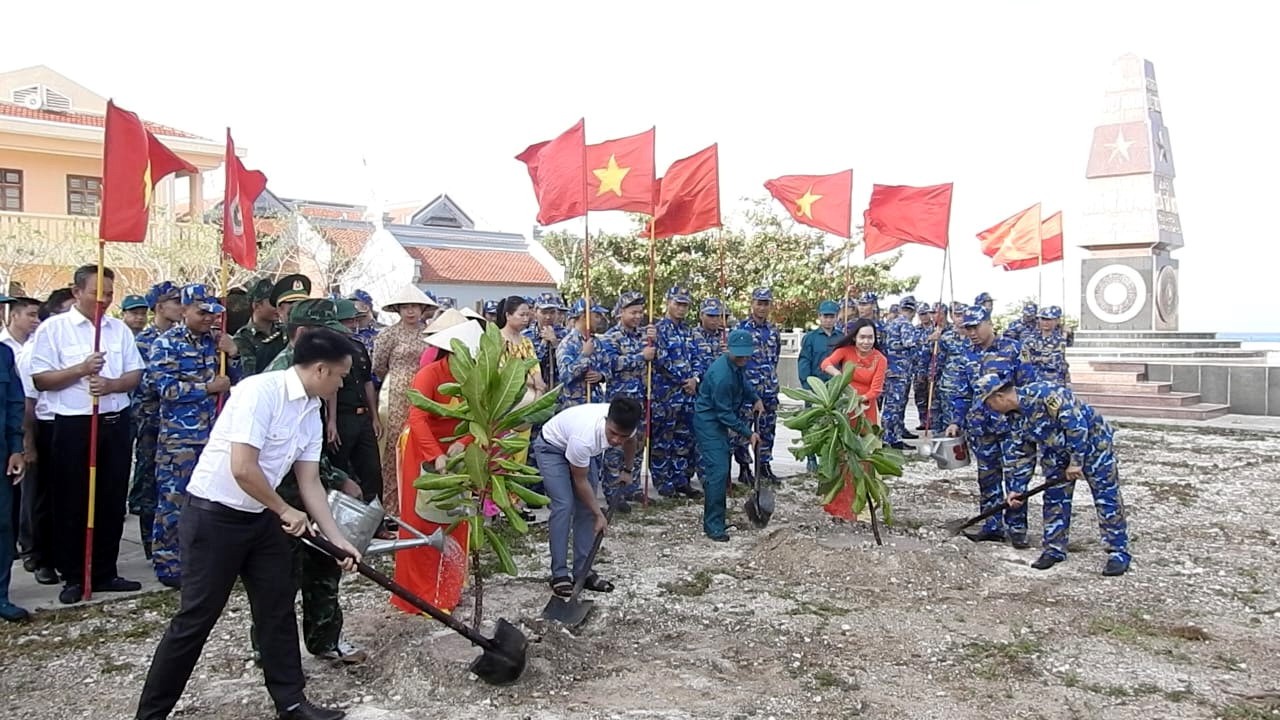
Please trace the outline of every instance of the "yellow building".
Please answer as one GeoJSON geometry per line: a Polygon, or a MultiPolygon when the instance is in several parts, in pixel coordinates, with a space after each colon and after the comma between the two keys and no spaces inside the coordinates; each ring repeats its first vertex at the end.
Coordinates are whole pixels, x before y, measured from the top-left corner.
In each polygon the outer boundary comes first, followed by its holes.
{"type": "MultiPolygon", "coordinates": [[[[43,65],[0,73],[0,289],[18,283],[27,294],[42,295],[69,282],[71,268],[95,260],[93,244],[97,236],[106,99],[43,65]]],[[[216,230],[176,215],[178,208],[186,209],[190,198],[204,198],[204,173],[221,167],[225,150],[223,143],[147,120],[147,112],[140,112],[148,129],[171,150],[198,168],[202,173],[173,175],[158,186],[148,241],[141,246],[113,243],[108,246],[108,265],[117,271],[117,299],[127,292],[139,292],[160,275],[194,279],[191,267],[217,263],[216,230]]]]}

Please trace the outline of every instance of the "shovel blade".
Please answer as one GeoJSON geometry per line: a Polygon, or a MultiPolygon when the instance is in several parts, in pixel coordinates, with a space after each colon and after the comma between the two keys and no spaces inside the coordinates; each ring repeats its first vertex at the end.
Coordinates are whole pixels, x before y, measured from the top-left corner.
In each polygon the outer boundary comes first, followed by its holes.
{"type": "Polygon", "coordinates": [[[576,628],[586,621],[594,608],[594,602],[590,600],[575,599],[564,599],[553,596],[548,602],[542,613],[542,618],[548,620],[557,622],[570,628],[576,628]]]}
{"type": "Polygon", "coordinates": [[[494,649],[482,649],[482,654],[473,661],[470,666],[471,672],[488,684],[498,686],[513,684],[520,678],[526,666],[528,641],[525,635],[517,628],[501,617],[497,622],[493,639],[494,649]]]}
{"type": "Polygon", "coordinates": [[[771,519],[773,502],[771,497],[767,499],[768,505],[765,505],[766,500],[762,493],[757,493],[749,497],[745,504],[744,509],[749,519],[756,528],[765,528],[771,519]]]}

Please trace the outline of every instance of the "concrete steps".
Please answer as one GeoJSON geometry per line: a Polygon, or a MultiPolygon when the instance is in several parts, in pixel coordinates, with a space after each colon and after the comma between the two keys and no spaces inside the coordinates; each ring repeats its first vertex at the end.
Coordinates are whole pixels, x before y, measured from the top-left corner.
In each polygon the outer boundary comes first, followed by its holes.
{"type": "Polygon", "coordinates": [[[1167,392],[1123,392],[1115,390],[1104,390],[1096,392],[1082,392],[1077,389],[1073,388],[1076,396],[1095,406],[1104,405],[1122,405],[1128,407],[1159,407],[1178,408],[1199,404],[1201,396],[1197,393],[1167,392]]]}
{"type": "Polygon", "coordinates": [[[1094,408],[1102,413],[1104,417],[1113,418],[1124,417],[1170,419],[1175,420],[1196,420],[1200,421],[1209,420],[1226,415],[1229,411],[1229,406],[1220,404],[1202,403],[1178,407],[1156,407],[1125,405],[1110,405],[1095,403],[1091,403],[1094,408]]]}
{"type": "Polygon", "coordinates": [[[1199,332],[1115,331],[1092,330],[1075,332],[1072,345],[1066,352],[1070,361],[1127,361],[1135,363],[1170,364],[1198,363],[1205,360],[1220,364],[1252,364],[1265,362],[1267,355],[1265,351],[1244,349],[1238,340],[1219,339],[1215,333],[1199,332]]]}
{"type": "Polygon", "coordinates": [[[1071,364],[1072,388],[1074,393],[1107,417],[1126,417],[1189,420],[1209,420],[1226,414],[1230,408],[1226,405],[1203,403],[1198,393],[1172,392],[1172,383],[1147,381],[1146,364],[1129,361],[1109,361],[1081,362],[1073,358],[1071,364]]]}
{"type": "Polygon", "coordinates": [[[1134,395],[1170,393],[1172,386],[1172,382],[1153,382],[1147,381],[1131,383],[1084,382],[1075,380],[1077,374],[1073,371],[1071,388],[1077,395],[1100,394],[1113,393],[1123,395],[1134,395]]]}

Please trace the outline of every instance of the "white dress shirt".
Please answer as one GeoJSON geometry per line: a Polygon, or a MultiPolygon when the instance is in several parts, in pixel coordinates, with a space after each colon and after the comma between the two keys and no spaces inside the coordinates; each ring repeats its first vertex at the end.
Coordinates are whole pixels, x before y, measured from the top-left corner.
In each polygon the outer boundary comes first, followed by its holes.
{"type": "MultiPolygon", "coordinates": [[[[74,306],[66,312],[52,317],[41,323],[29,344],[34,345],[30,370],[33,375],[67,369],[83,361],[93,352],[94,331],[93,322],[74,306]]],[[[105,354],[104,365],[99,374],[104,378],[117,379],[129,372],[143,370],[144,364],[136,346],[133,334],[122,321],[106,316],[102,319],[100,349],[105,354]]],[[[87,378],[82,378],[71,385],[60,390],[46,392],[49,408],[55,415],[74,416],[92,414],[92,401],[87,378]]],[[[120,392],[99,397],[99,411],[103,413],[121,412],[130,407],[129,393],[120,392]]]]}
{"type": "Polygon", "coordinates": [[[7,345],[11,348],[16,359],[16,357],[23,347],[25,343],[20,342],[13,337],[7,327],[0,331],[0,343],[7,345]]]}
{"type": "Polygon", "coordinates": [[[32,379],[31,368],[31,361],[34,347],[33,343],[28,342],[23,346],[23,350],[16,355],[15,364],[23,385],[25,397],[35,401],[34,413],[37,420],[52,421],[54,417],[47,401],[46,394],[37,390],[32,379]]]}
{"type": "Polygon", "coordinates": [[[605,430],[605,425],[609,407],[608,403],[592,403],[579,405],[563,410],[542,426],[541,435],[543,441],[558,449],[562,449],[568,462],[574,467],[589,468],[591,459],[602,455],[609,447],[605,430]]]}
{"type": "Polygon", "coordinates": [[[239,486],[231,472],[231,447],[233,443],[246,444],[259,449],[259,465],[270,486],[276,488],[296,461],[319,462],[323,439],[319,398],[309,398],[295,368],[263,373],[246,378],[233,387],[221,413],[216,420],[208,442],[197,463],[187,488],[188,494],[246,512],[259,513],[266,509],[239,486]]]}

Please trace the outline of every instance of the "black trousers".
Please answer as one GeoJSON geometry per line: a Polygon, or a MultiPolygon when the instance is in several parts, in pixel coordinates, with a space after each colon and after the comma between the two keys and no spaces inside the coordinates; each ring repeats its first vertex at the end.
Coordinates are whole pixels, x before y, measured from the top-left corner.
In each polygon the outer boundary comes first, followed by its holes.
{"type": "MultiPolygon", "coordinates": [[[[50,453],[43,462],[51,481],[53,522],[54,561],[66,584],[81,584],[84,573],[85,532],[88,510],[88,453],[90,434],[90,416],[58,416],[54,418],[50,453]]],[[[117,561],[124,521],[132,451],[129,416],[126,411],[99,415],[94,540],[92,552],[92,583],[106,582],[118,576],[117,561]]]]}
{"type": "Polygon", "coordinates": [[[21,483],[21,513],[19,529],[19,542],[21,549],[31,556],[37,567],[55,568],[53,545],[53,518],[51,485],[52,479],[48,475],[52,460],[53,421],[37,420],[35,428],[35,446],[37,461],[33,465],[29,465],[21,483]]]}
{"type": "Polygon", "coordinates": [[[167,718],[182,694],[209,635],[225,607],[238,577],[244,584],[256,632],[267,689],[278,710],[285,710],[303,701],[305,680],[302,670],[294,605],[295,590],[291,546],[277,516],[272,512],[246,513],[189,495],[183,509],[179,532],[183,568],[180,606],[155,651],[139,703],[137,720],[159,720],[167,718]]]}
{"type": "Polygon", "coordinates": [[[371,415],[367,411],[361,414],[340,407],[337,418],[337,423],[340,445],[333,453],[330,458],[335,466],[351,475],[361,487],[364,501],[369,502],[382,496],[382,479],[378,440],[375,434],[371,415]]]}

